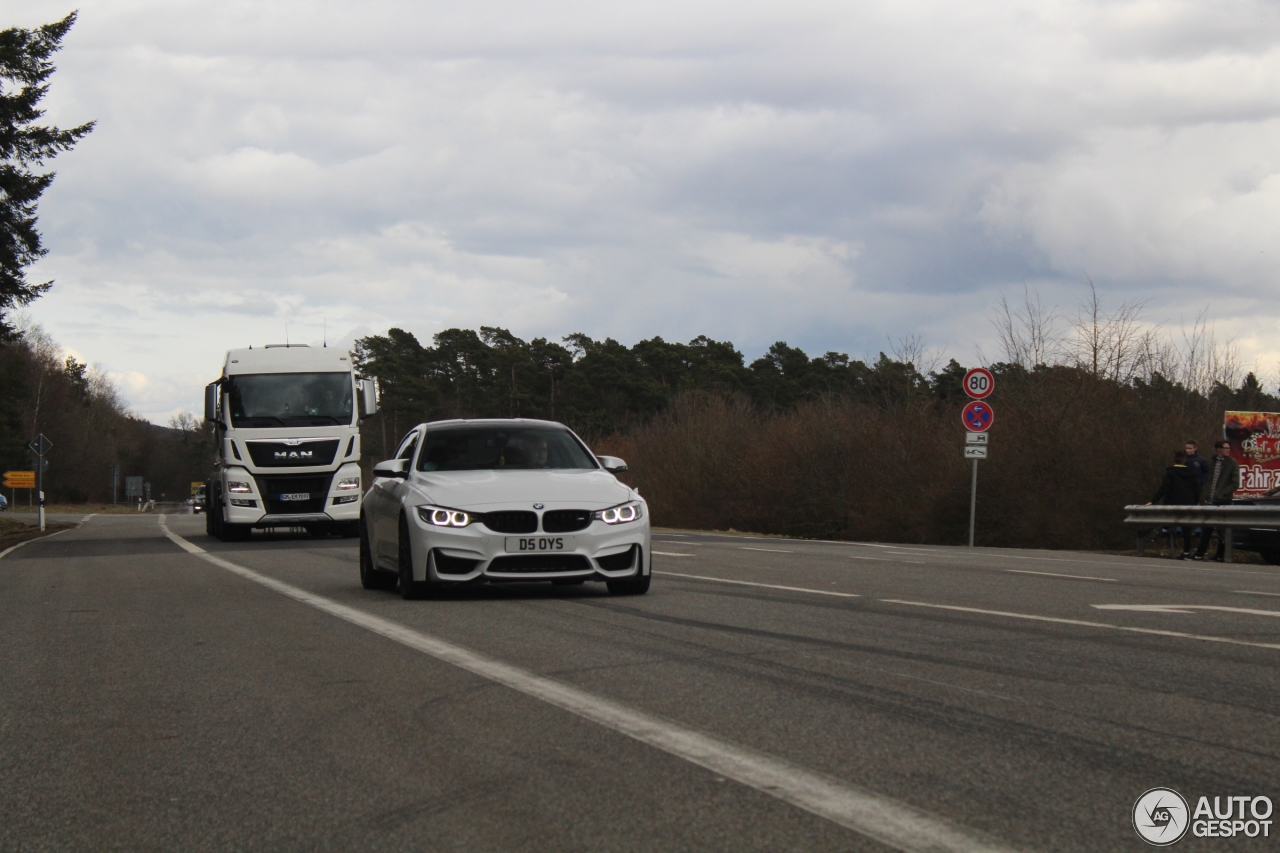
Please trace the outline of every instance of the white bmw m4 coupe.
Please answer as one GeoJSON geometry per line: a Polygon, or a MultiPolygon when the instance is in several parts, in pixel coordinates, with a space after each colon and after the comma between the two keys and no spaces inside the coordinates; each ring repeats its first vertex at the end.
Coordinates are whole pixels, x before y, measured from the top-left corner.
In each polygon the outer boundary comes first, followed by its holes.
{"type": "Polygon", "coordinates": [[[470,583],[550,581],[559,584],[605,582],[611,595],[644,594],[650,586],[650,531],[647,505],[637,492],[613,476],[627,468],[620,458],[594,456],[578,436],[561,424],[535,419],[437,421],[417,426],[400,442],[395,458],[375,465],[373,484],[365,496],[360,521],[360,575],[364,589],[399,589],[404,598],[426,597],[448,586],[470,583]]]}

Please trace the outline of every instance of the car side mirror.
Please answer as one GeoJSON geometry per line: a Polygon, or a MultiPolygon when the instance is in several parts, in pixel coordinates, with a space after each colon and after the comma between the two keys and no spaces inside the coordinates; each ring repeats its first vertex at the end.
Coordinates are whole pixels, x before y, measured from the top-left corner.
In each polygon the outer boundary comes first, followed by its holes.
{"type": "Polygon", "coordinates": [[[399,459],[386,460],[378,463],[374,466],[373,471],[375,478],[384,478],[405,479],[408,475],[409,459],[397,458],[399,459]]]}
{"type": "Polygon", "coordinates": [[[597,456],[599,462],[605,470],[612,474],[617,474],[629,470],[624,460],[617,457],[607,456],[597,456]]]}
{"type": "Polygon", "coordinates": [[[372,377],[361,379],[358,384],[359,396],[359,415],[361,419],[370,417],[378,412],[376,383],[372,377]]]}
{"type": "Polygon", "coordinates": [[[211,422],[217,422],[217,408],[219,387],[219,383],[215,382],[205,386],[204,411],[204,420],[211,422]]]}

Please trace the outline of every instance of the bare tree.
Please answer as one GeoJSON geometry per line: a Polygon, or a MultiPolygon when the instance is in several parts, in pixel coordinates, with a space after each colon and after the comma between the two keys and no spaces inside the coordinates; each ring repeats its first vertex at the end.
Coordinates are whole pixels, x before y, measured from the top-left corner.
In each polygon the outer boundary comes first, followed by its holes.
{"type": "Polygon", "coordinates": [[[1000,305],[992,322],[995,326],[1005,353],[1005,360],[1028,369],[1041,365],[1059,363],[1062,343],[1058,329],[1059,321],[1056,307],[1046,307],[1038,291],[1033,291],[1024,284],[1024,296],[1021,307],[1012,309],[1005,296],[1001,296],[1000,305]]]}
{"type": "Polygon", "coordinates": [[[1076,367],[1096,377],[1129,383],[1136,377],[1149,375],[1149,367],[1147,359],[1158,333],[1143,323],[1141,314],[1146,303],[1139,301],[1124,302],[1113,314],[1105,312],[1095,284],[1086,276],[1090,296],[1081,306],[1076,318],[1069,322],[1075,334],[1066,343],[1068,356],[1076,367]]]}

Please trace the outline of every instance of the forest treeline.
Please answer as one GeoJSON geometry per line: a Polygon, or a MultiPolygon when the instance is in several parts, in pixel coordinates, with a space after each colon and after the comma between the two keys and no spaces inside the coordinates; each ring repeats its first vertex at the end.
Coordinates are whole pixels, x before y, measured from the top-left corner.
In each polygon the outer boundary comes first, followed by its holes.
{"type": "MultiPolygon", "coordinates": [[[[576,333],[558,342],[520,339],[501,328],[441,331],[426,345],[399,328],[358,341],[354,352],[361,373],[378,379],[382,410],[362,424],[365,469],[388,454],[405,431],[419,422],[454,417],[536,417],[566,422],[598,451],[624,457],[631,468],[623,477],[643,491],[658,525],[841,539],[954,544],[966,541],[970,466],[962,456],[963,365],[953,358],[944,364],[912,343],[863,361],[832,351],[816,357],[780,341],[751,361],[730,343],[701,336],[683,344],[652,337],[629,346],[576,333]]],[[[977,541],[986,545],[1104,549],[1130,546],[1121,507],[1150,498],[1174,450],[1191,437],[1207,449],[1220,435],[1226,410],[1278,411],[1280,400],[1253,374],[1238,369],[1232,347],[1215,343],[1206,324],[1175,334],[1133,323],[1133,314],[1092,312],[1065,324],[1030,304],[1015,311],[1004,305],[997,319],[1005,356],[989,365],[996,378],[990,457],[980,466],[977,541]]],[[[0,346],[0,462],[6,470],[32,467],[26,443],[39,431],[54,441],[46,487],[51,501],[110,500],[110,466],[151,481],[154,495],[180,499],[208,471],[213,453],[207,426],[184,414],[163,428],[133,416],[108,377],[64,354],[39,327],[25,326],[0,346]]]]}
{"type": "MultiPolygon", "coordinates": [[[[970,463],[963,458],[962,377],[967,367],[953,359],[941,367],[915,344],[864,362],[833,351],[814,357],[780,341],[750,364],[730,342],[698,337],[684,345],[653,338],[629,346],[576,334],[556,343],[540,338],[525,342],[502,328],[441,331],[428,346],[399,328],[358,341],[356,355],[363,373],[379,378],[382,411],[364,424],[367,462],[387,455],[406,429],[420,422],[451,417],[538,417],[564,422],[584,436],[596,452],[622,456],[631,468],[623,477],[645,494],[657,525],[838,539],[956,544],[967,540],[970,463]]],[[[1133,303],[1107,313],[1093,291],[1076,316],[1064,318],[1030,298],[1018,308],[1002,305],[995,318],[1005,358],[989,365],[996,377],[990,456],[980,467],[977,537],[979,544],[1022,547],[1112,549],[1132,546],[1132,534],[1122,523],[1124,504],[1149,501],[1173,452],[1191,437],[1207,448],[1221,436],[1224,410],[1280,411],[1280,402],[1252,372],[1241,375],[1233,347],[1216,342],[1203,317],[1185,331],[1141,323],[1133,303]]]]}
{"type": "Polygon", "coordinates": [[[500,328],[482,327],[477,331],[453,328],[434,335],[431,345],[423,345],[413,334],[397,328],[356,341],[356,363],[363,374],[378,378],[383,412],[379,426],[387,427],[386,448],[398,440],[400,429],[423,421],[455,417],[529,417],[563,421],[583,434],[604,435],[637,428],[671,407],[674,401],[691,393],[723,398],[745,397],[759,412],[787,412],[806,401],[822,399],[860,400],[885,405],[920,397],[940,402],[962,399],[963,367],[953,360],[944,368],[923,375],[910,360],[881,355],[870,364],[833,351],[814,358],[784,342],[774,343],[763,356],[749,363],[732,343],[701,336],[685,344],[654,337],[628,347],[612,339],[596,340],[584,334],[568,335],[559,344],[540,337],[527,342],[500,328]]]}
{"type": "MultiPolygon", "coordinates": [[[[154,499],[184,500],[189,494],[191,481],[205,479],[213,456],[207,432],[192,416],[176,418],[169,428],[155,425],[132,414],[108,376],[66,354],[39,326],[20,326],[0,339],[0,464],[4,470],[34,470],[35,460],[26,445],[35,435],[43,433],[52,443],[44,483],[47,503],[111,502],[111,465],[119,466],[119,499],[124,500],[124,476],[142,476],[151,486],[154,499]]],[[[24,490],[5,493],[23,507],[28,497],[24,490]]]]}

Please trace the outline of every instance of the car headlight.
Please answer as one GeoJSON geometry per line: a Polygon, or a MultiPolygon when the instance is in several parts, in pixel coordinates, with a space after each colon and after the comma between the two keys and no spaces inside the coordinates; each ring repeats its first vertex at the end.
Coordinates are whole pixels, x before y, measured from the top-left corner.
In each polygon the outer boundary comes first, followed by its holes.
{"type": "Polygon", "coordinates": [[[233,493],[251,493],[252,489],[250,483],[242,481],[227,481],[227,491],[233,493]]]}
{"type": "Polygon", "coordinates": [[[358,489],[360,486],[360,477],[349,477],[347,478],[343,478],[338,481],[336,487],[339,490],[345,490],[358,489]]]}
{"type": "Polygon", "coordinates": [[[642,517],[642,504],[637,501],[633,501],[593,513],[593,518],[611,525],[636,521],[642,517]]]}
{"type": "Polygon", "coordinates": [[[448,508],[428,505],[418,507],[417,510],[420,518],[424,521],[435,526],[459,528],[469,526],[475,519],[471,515],[465,512],[448,508]]]}

